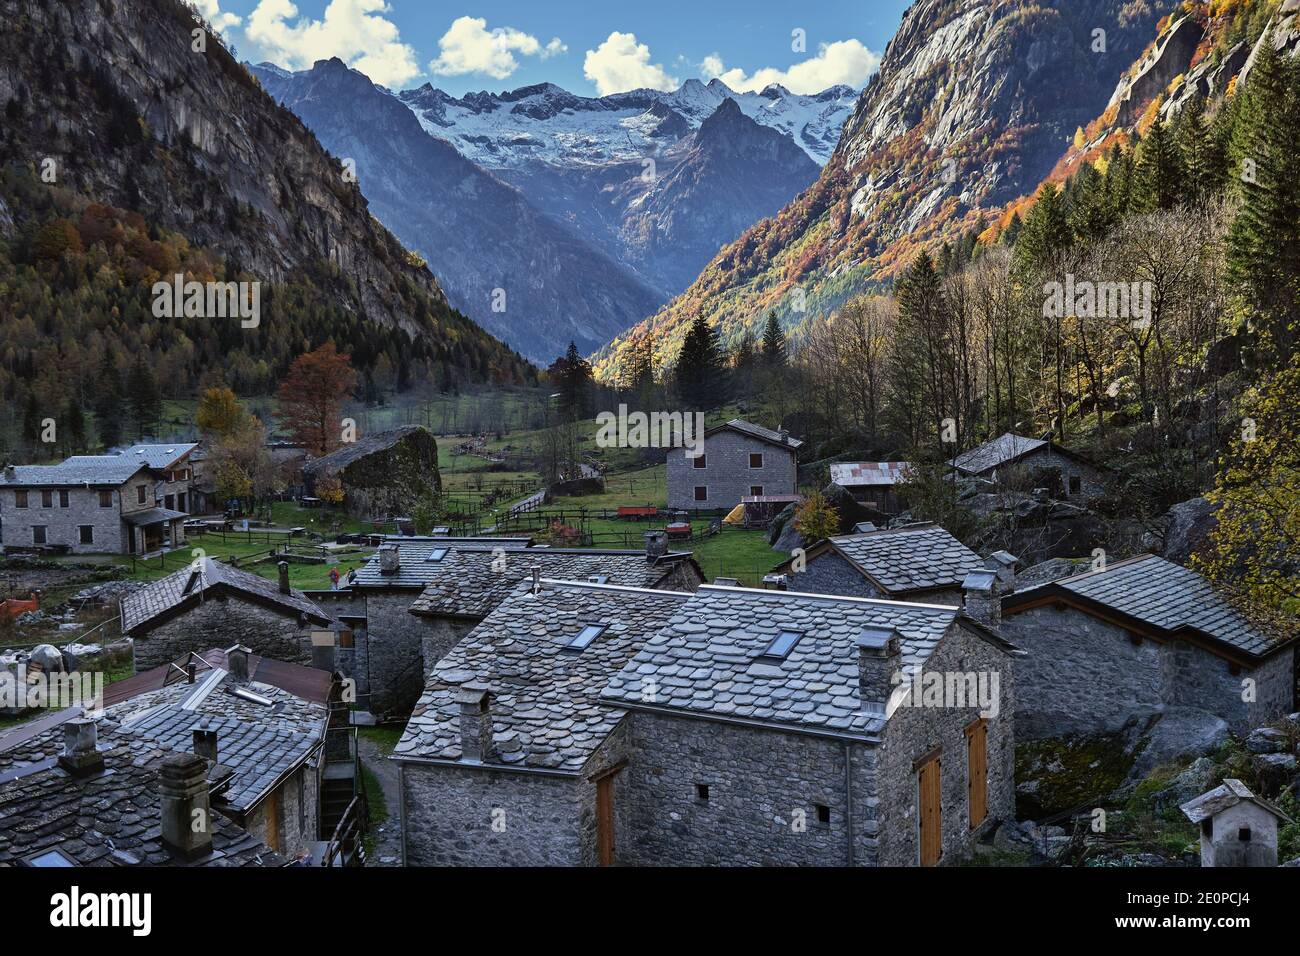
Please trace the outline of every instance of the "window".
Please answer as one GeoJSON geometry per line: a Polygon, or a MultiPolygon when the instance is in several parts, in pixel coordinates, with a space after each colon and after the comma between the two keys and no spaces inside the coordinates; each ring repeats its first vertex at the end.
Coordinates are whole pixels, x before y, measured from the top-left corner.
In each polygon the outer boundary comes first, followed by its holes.
{"type": "Polygon", "coordinates": [[[750,453],[749,458],[749,467],[752,469],[761,469],[763,466],[763,453],[750,453]]]}
{"type": "Polygon", "coordinates": [[[573,651],[581,651],[588,647],[596,638],[606,630],[607,625],[587,625],[567,644],[566,649],[573,651]]]}
{"type": "Polygon", "coordinates": [[[791,652],[803,635],[799,632],[787,631],[782,631],[768,646],[761,656],[763,658],[777,660],[784,660],[791,652]]]}
{"type": "Polygon", "coordinates": [[[28,508],[28,493],[24,490],[15,491],[15,508],[25,509],[28,508]]]}
{"type": "Polygon", "coordinates": [[[1069,495],[1077,495],[1081,494],[1081,478],[1078,476],[1069,476],[1069,495]]]}
{"type": "Polygon", "coordinates": [[[66,490],[60,490],[59,495],[59,508],[68,508],[70,505],[69,492],[66,490]]]}
{"type": "Polygon", "coordinates": [[[111,490],[101,490],[98,492],[99,498],[99,507],[104,508],[111,508],[113,504],[113,494],[111,490]]]}
{"type": "Polygon", "coordinates": [[[139,485],[137,488],[137,504],[145,504],[146,502],[147,487],[144,485],[139,485]]]}
{"type": "Polygon", "coordinates": [[[753,497],[760,497],[764,495],[763,486],[760,485],[750,486],[750,495],[753,497]]]}
{"type": "Polygon", "coordinates": [[[37,545],[43,545],[47,543],[46,526],[33,526],[32,530],[33,534],[33,543],[37,545]]]}
{"type": "Polygon", "coordinates": [[[828,805],[822,804],[815,804],[816,820],[819,825],[828,826],[830,822],[830,809],[828,805]]]}
{"type": "Polygon", "coordinates": [[[53,492],[49,490],[44,490],[42,493],[42,508],[53,508],[53,492]]]}
{"type": "Polygon", "coordinates": [[[186,509],[186,493],[181,493],[177,495],[177,510],[184,512],[186,509]]]}
{"type": "Polygon", "coordinates": [[[709,800],[710,792],[710,788],[708,784],[698,783],[696,785],[696,797],[697,801],[707,803],[709,800]]]}
{"type": "Polygon", "coordinates": [[[438,548],[431,551],[427,559],[430,562],[440,562],[446,556],[448,549],[444,548],[438,548]]]}
{"type": "Polygon", "coordinates": [[[92,545],[94,542],[94,526],[84,525],[79,527],[79,542],[83,545],[92,545]]]}
{"type": "Polygon", "coordinates": [[[174,495],[165,495],[164,502],[164,507],[169,510],[174,510],[175,501],[174,495]]]}
{"type": "Polygon", "coordinates": [[[60,849],[54,848],[28,856],[24,861],[28,866],[43,868],[67,868],[81,866],[78,862],[60,849]]]}
{"type": "Polygon", "coordinates": [[[698,469],[702,469],[706,468],[706,455],[702,453],[692,459],[693,463],[693,468],[698,469]]]}
{"type": "Polygon", "coordinates": [[[606,584],[609,580],[609,574],[593,574],[588,577],[588,583],[597,584],[606,584]]]}
{"type": "Polygon", "coordinates": [[[1252,838],[1252,832],[1250,827],[1240,827],[1238,833],[1238,839],[1242,842],[1249,842],[1252,838]]]}
{"type": "Polygon", "coordinates": [[[707,486],[694,486],[694,500],[698,502],[708,501],[708,493],[707,486]]]}

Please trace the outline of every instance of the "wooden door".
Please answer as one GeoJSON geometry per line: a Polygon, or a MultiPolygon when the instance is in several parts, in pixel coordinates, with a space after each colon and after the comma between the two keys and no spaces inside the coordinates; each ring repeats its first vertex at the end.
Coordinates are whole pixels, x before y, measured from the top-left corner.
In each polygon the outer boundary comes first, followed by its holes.
{"type": "Polygon", "coordinates": [[[987,724],[983,719],[969,726],[966,731],[968,750],[968,803],[971,829],[978,827],[987,817],[987,778],[988,774],[987,753],[987,724]]]}
{"type": "Polygon", "coordinates": [[[266,828],[267,836],[266,843],[277,852],[281,851],[282,845],[280,834],[280,790],[275,790],[265,799],[266,828]]]}
{"type": "Polygon", "coordinates": [[[918,769],[918,789],[920,860],[921,866],[936,866],[940,858],[942,841],[940,771],[940,760],[937,756],[922,764],[918,769]]]}
{"type": "Polygon", "coordinates": [[[596,781],[596,811],[598,862],[600,866],[613,866],[615,843],[613,804],[613,788],[614,774],[610,774],[596,781]]]}

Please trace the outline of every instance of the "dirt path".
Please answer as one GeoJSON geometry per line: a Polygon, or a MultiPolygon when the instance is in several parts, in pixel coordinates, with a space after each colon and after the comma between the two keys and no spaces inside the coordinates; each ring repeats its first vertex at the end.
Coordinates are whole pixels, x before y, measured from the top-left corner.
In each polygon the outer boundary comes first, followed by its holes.
{"type": "Polygon", "coordinates": [[[374,850],[367,862],[367,866],[401,866],[401,841],[398,815],[399,803],[399,786],[397,765],[387,758],[376,742],[358,734],[357,744],[360,757],[364,767],[374,773],[380,783],[388,815],[387,820],[373,828],[374,850]]]}

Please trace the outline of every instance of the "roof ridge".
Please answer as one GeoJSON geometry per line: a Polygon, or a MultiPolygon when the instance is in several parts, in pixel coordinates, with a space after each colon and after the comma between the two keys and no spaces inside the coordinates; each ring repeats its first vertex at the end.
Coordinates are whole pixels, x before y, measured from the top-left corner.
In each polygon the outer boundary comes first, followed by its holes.
{"type": "Polygon", "coordinates": [[[956,613],[962,610],[961,606],[932,604],[907,601],[894,601],[878,598],[868,598],[857,596],[837,595],[792,591],[781,591],[768,589],[725,586],[704,583],[696,593],[704,591],[734,593],[752,597],[763,596],[785,598],[793,597],[833,603],[850,603],[889,607],[931,610],[939,610],[956,613]]]}
{"type": "MultiPolygon", "coordinates": [[[[693,596],[692,592],[687,592],[636,586],[546,578],[540,578],[539,583],[561,587],[581,589],[633,593],[682,599],[687,599],[693,596]]],[[[528,583],[527,578],[522,578],[520,584],[528,583]]]]}

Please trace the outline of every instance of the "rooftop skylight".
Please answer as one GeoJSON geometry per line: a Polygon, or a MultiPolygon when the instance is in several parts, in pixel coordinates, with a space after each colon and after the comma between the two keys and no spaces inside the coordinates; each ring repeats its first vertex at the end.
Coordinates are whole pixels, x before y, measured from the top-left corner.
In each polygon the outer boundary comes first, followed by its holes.
{"type": "Polygon", "coordinates": [[[802,632],[782,631],[768,646],[760,657],[771,660],[785,660],[802,637],[802,632]]]}
{"type": "Polygon", "coordinates": [[[566,650],[581,651],[590,646],[607,628],[606,624],[584,626],[580,632],[566,644],[566,650]]]}

